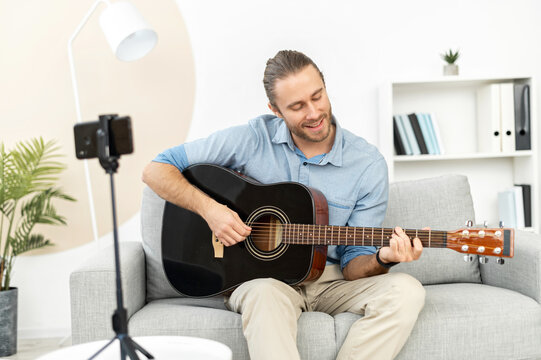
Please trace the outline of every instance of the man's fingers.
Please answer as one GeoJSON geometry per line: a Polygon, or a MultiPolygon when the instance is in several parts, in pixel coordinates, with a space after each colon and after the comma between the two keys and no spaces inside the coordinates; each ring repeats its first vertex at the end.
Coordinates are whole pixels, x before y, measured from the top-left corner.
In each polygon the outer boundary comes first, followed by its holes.
{"type": "Polygon", "coordinates": [[[415,238],[413,241],[413,257],[414,259],[418,259],[421,255],[423,250],[423,246],[421,241],[419,238],[415,238]]]}

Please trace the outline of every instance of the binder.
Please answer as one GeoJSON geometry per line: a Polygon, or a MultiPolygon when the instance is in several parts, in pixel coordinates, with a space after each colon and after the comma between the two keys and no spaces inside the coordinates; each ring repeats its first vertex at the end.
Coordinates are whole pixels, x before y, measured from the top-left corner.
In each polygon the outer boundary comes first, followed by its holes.
{"type": "Polygon", "coordinates": [[[502,152],[500,109],[500,84],[491,84],[480,88],[477,92],[477,108],[478,152],[502,152]]]}
{"type": "Polygon", "coordinates": [[[412,113],[407,115],[411,123],[414,134],[420,149],[421,154],[429,154],[428,149],[424,139],[422,131],[417,117],[416,114],[412,113]]]}
{"type": "Polygon", "coordinates": [[[514,84],[515,124],[515,134],[516,150],[531,150],[530,118],[530,88],[528,84],[514,84]]]}
{"type": "Polygon", "coordinates": [[[501,122],[502,152],[515,152],[515,119],[514,83],[502,83],[500,86],[500,106],[501,122]]]}

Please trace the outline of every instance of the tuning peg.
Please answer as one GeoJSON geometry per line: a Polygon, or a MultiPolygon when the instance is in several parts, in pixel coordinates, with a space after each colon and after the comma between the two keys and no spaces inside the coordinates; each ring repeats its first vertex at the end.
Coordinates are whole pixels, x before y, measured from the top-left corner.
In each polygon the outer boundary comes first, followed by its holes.
{"type": "Polygon", "coordinates": [[[485,264],[490,260],[485,256],[479,256],[479,261],[481,264],[485,264]]]}
{"type": "Polygon", "coordinates": [[[472,262],[473,260],[473,256],[470,254],[466,254],[468,255],[464,255],[464,261],[467,262],[472,262]]]}
{"type": "Polygon", "coordinates": [[[485,220],[484,219],[483,226],[484,228],[488,228],[488,222],[485,220]]]}
{"type": "Polygon", "coordinates": [[[499,222],[499,226],[500,228],[504,228],[504,222],[500,220],[499,222]]]}
{"type": "Polygon", "coordinates": [[[503,258],[497,258],[496,263],[502,265],[506,262],[505,261],[503,258]]]}
{"type": "Polygon", "coordinates": [[[469,228],[471,228],[473,225],[473,221],[471,220],[467,220],[469,221],[466,221],[465,225],[469,228]]]}

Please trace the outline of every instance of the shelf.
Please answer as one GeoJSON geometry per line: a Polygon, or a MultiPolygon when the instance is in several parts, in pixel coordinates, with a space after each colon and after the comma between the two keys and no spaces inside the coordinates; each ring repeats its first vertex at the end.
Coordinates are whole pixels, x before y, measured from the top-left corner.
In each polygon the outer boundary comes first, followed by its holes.
{"type": "Polygon", "coordinates": [[[433,155],[405,155],[393,156],[393,162],[407,162],[430,161],[453,160],[475,160],[480,159],[503,158],[508,158],[523,157],[532,156],[533,152],[530,150],[523,151],[519,151],[507,153],[479,153],[457,154],[433,155]]]}
{"type": "Polygon", "coordinates": [[[523,74],[501,74],[497,76],[453,76],[430,78],[403,78],[382,84],[379,93],[380,122],[379,137],[379,148],[387,162],[390,181],[406,181],[452,174],[458,174],[467,176],[476,217],[496,225],[499,221],[497,194],[517,184],[531,184],[531,194],[532,227],[522,230],[531,231],[539,231],[540,225],[539,157],[538,153],[537,108],[537,100],[535,81],[531,76],[523,74]],[[488,85],[501,83],[530,84],[530,118],[531,150],[496,152],[479,152],[485,139],[479,137],[479,91],[488,85]],[[430,113],[437,122],[441,139],[445,151],[443,155],[395,155],[393,120],[395,114],[408,114],[417,112],[430,113]]]}

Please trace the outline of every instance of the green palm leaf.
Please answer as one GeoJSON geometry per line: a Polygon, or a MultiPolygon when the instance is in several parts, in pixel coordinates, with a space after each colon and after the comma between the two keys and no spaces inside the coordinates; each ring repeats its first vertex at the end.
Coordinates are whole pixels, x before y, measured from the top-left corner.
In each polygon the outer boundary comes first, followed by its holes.
{"type": "Polygon", "coordinates": [[[3,249],[0,253],[0,291],[9,288],[10,276],[14,258],[21,253],[51,245],[51,242],[42,235],[33,232],[36,225],[66,225],[66,219],[56,212],[53,202],[59,199],[62,200],[73,201],[75,200],[54,186],[58,179],[58,175],[65,169],[64,165],[56,160],[61,156],[57,153],[59,149],[53,140],[46,142],[41,138],[18,143],[12,151],[6,151],[4,145],[0,143],[0,243],[3,249]]]}

